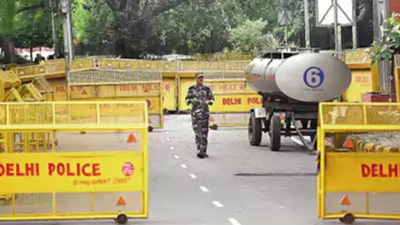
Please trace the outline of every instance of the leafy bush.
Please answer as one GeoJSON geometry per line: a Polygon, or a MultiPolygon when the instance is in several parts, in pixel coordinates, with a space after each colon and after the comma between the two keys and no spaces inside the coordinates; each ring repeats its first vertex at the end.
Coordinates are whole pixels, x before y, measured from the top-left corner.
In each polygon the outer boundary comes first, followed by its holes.
{"type": "Polygon", "coordinates": [[[392,60],[393,55],[400,52],[400,23],[399,19],[400,14],[394,14],[385,21],[382,41],[379,43],[374,43],[370,51],[370,55],[373,62],[380,61],[388,61],[392,60]]]}

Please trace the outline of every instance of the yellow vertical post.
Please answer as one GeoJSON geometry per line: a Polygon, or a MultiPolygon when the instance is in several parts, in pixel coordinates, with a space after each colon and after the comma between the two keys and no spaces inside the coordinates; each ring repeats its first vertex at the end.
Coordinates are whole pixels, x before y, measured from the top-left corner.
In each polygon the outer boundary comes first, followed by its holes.
{"type": "Polygon", "coordinates": [[[396,101],[399,102],[400,102],[400,85],[399,81],[400,83],[399,76],[400,74],[399,73],[400,67],[399,66],[395,66],[394,70],[395,80],[396,96],[396,101]]]}
{"type": "Polygon", "coordinates": [[[28,145],[30,145],[29,141],[30,143],[30,136],[29,138],[30,134],[28,132],[24,132],[23,134],[24,138],[24,151],[26,152],[30,152],[30,146],[28,145]]]}
{"type": "Polygon", "coordinates": [[[16,198],[15,194],[13,194],[11,195],[12,207],[12,214],[15,215],[16,213],[16,198]]]}
{"type": "MultiPolygon", "coordinates": [[[[56,116],[55,111],[56,113],[56,106],[54,101],[52,104],[52,123],[54,128],[56,124],[56,116]]],[[[55,130],[52,130],[51,133],[52,136],[51,141],[51,147],[52,145],[51,150],[53,152],[55,152],[56,148],[55,139],[55,130]]]]}
{"type": "Polygon", "coordinates": [[[6,124],[9,125],[10,125],[10,111],[9,106],[11,105],[7,104],[6,107],[6,118],[7,116],[6,120],[6,124]]]}
{"type": "Polygon", "coordinates": [[[46,144],[46,150],[44,151],[48,151],[49,150],[51,146],[50,139],[50,132],[46,132],[46,141],[45,146],[46,144]]]}
{"type": "Polygon", "coordinates": [[[100,123],[100,104],[98,103],[96,103],[96,119],[97,117],[96,121],[99,126],[100,123]]]}
{"type": "Polygon", "coordinates": [[[9,138],[9,134],[8,132],[4,132],[4,149],[5,153],[9,152],[9,140],[10,142],[9,138]]]}
{"type": "Polygon", "coordinates": [[[4,101],[5,93],[4,81],[0,80],[0,101],[4,101]]]}
{"type": "Polygon", "coordinates": [[[321,217],[324,218],[325,216],[325,174],[326,164],[325,166],[326,158],[325,145],[323,144],[325,139],[325,132],[323,129],[321,133],[321,139],[320,137],[322,147],[321,149],[320,168],[320,172],[321,180],[320,178],[321,198],[321,217]]]}
{"type": "Polygon", "coordinates": [[[363,124],[367,125],[366,124],[368,123],[367,118],[367,114],[366,105],[364,105],[362,106],[363,112],[363,124]]]}
{"type": "Polygon", "coordinates": [[[52,215],[55,216],[56,214],[56,194],[54,191],[52,194],[52,215]]]}
{"type": "Polygon", "coordinates": [[[164,91],[162,84],[162,77],[160,73],[161,81],[159,84],[160,92],[159,90],[160,100],[160,113],[159,111],[160,115],[160,128],[164,128],[164,112],[163,108],[164,104],[164,98],[163,89],[164,91]]]}
{"type": "MultiPolygon", "coordinates": [[[[144,214],[147,219],[148,215],[148,171],[149,167],[148,158],[148,129],[146,128],[144,129],[142,129],[142,134],[143,138],[142,145],[142,150],[144,165],[144,186],[143,197],[144,205],[143,203],[144,210],[144,214]]],[[[148,126],[148,108],[146,107],[144,107],[144,111],[145,111],[144,115],[146,127],[148,126]]]]}
{"type": "Polygon", "coordinates": [[[55,135],[55,131],[54,130],[51,132],[52,136],[52,147],[51,151],[54,152],[55,152],[56,148],[55,137],[56,139],[55,135]]]}
{"type": "Polygon", "coordinates": [[[90,210],[93,214],[94,211],[94,207],[95,205],[94,194],[96,193],[92,192],[90,193],[91,195],[91,199],[90,210]]]}
{"type": "Polygon", "coordinates": [[[36,132],[37,133],[33,133],[32,136],[36,137],[34,138],[36,150],[38,152],[40,152],[40,139],[41,141],[40,134],[42,133],[36,132]]]}
{"type": "Polygon", "coordinates": [[[325,141],[324,119],[323,113],[324,113],[323,109],[322,104],[319,104],[319,116],[320,122],[319,120],[320,128],[318,138],[319,145],[320,149],[320,162],[319,181],[319,185],[318,187],[320,203],[319,202],[320,212],[320,217],[323,218],[325,217],[325,168],[326,156],[324,140],[325,141]]]}

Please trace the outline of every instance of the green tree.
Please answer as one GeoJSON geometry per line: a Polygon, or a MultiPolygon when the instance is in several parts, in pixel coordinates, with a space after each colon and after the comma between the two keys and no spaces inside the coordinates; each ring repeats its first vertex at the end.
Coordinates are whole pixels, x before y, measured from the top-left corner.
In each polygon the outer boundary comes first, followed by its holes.
{"type": "Polygon", "coordinates": [[[76,49],[77,53],[84,54],[84,53],[95,54],[107,54],[107,52],[112,52],[113,39],[114,35],[113,25],[114,19],[112,12],[105,1],[106,0],[75,0],[73,6],[73,20],[74,34],[75,38],[79,43],[76,49]]]}
{"type": "Polygon", "coordinates": [[[51,23],[48,22],[50,18],[50,11],[46,8],[39,8],[41,9],[31,10],[27,11],[16,16],[15,28],[14,39],[15,46],[21,48],[31,48],[31,60],[32,58],[32,48],[42,46],[52,46],[52,38],[51,23]]]}
{"type": "Polygon", "coordinates": [[[184,53],[209,53],[223,50],[224,47],[230,46],[229,39],[229,31],[243,18],[239,11],[238,5],[231,1],[215,0],[217,1],[198,0],[185,3],[160,15],[154,22],[160,45],[167,52],[171,52],[175,50],[184,53]]]}
{"type": "Polygon", "coordinates": [[[261,20],[263,19],[259,19],[254,21],[247,20],[242,24],[231,30],[231,40],[233,44],[234,50],[248,53],[253,52],[260,50],[277,47],[279,46],[279,42],[274,39],[272,34],[264,34],[263,31],[268,22],[261,20]]]}
{"type": "Polygon", "coordinates": [[[47,0],[0,0],[1,4],[0,5],[5,7],[0,7],[0,45],[5,53],[5,63],[12,63],[16,62],[16,57],[14,49],[15,47],[26,48],[30,48],[38,46],[51,46],[51,30],[49,20],[50,18],[47,0]]]}
{"type": "Polygon", "coordinates": [[[12,41],[12,34],[14,30],[14,25],[16,13],[16,1],[14,0],[0,0],[0,6],[1,4],[0,11],[0,45],[4,52],[5,56],[5,62],[7,63],[14,62],[15,58],[14,45],[12,41]]]}

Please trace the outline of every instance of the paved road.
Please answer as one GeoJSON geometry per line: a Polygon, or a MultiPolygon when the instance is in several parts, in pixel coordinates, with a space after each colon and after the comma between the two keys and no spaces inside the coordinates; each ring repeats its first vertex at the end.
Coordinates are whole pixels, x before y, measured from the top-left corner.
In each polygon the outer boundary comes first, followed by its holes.
{"type": "Polygon", "coordinates": [[[318,222],[316,218],[315,189],[315,176],[285,176],[285,174],[306,173],[314,173],[314,157],[308,154],[292,140],[286,138],[284,150],[278,153],[271,152],[267,146],[268,140],[263,140],[263,147],[250,147],[247,141],[247,130],[242,128],[227,128],[216,131],[210,131],[209,144],[209,159],[202,160],[195,158],[194,140],[190,125],[190,116],[171,116],[166,118],[166,129],[151,135],[151,194],[150,220],[156,224],[249,224],[253,225],[262,224],[312,224],[318,222]],[[281,174],[284,176],[253,176],[256,175],[277,175],[281,174]],[[197,176],[195,180],[191,178],[190,174],[197,176]],[[200,188],[205,186],[209,192],[205,192],[204,188],[200,188]],[[219,208],[216,202],[224,206],[219,208]],[[241,174],[246,176],[237,176],[241,174]]]}
{"type": "MultiPolygon", "coordinates": [[[[290,138],[284,138],[284,146],[280,152],[271,152],[268,147],[268,140],[263,139],[261,147],[250,147],[247,141],[247,130],[243,128],[222,128],[217,131],[210,131],[209,144],[209,152],[210,158],[201,160],[195,157],[195,153],[193,133],[190,126],[190,117],[186,115],[172,115],[166,117],[166,129],[157,130],[150,134],[150,217],[146,220],[130,220],[128,224],[149,225],[265,225],[288,225],[341,224],[336,221],[322,221],[317,218],[315,169],[314,156],[309,154],[298,144],[290,138]]],[[[45,223],[41,222],[29,223],[24,222],[20,224],[114,224],[109,221],[83,221],[55,222],[45,223]]],[[[394,222],[368,221],[357,222],[365,225],[398,224],[394,222]]]]}

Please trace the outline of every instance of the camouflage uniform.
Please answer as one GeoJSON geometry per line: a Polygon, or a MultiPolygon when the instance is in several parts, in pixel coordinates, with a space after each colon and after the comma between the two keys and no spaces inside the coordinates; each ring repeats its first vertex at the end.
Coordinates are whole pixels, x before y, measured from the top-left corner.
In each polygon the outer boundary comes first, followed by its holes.
{"type": "Polygon", "coordinates": [[[208,138],[209,114],[209,105],[213,105],[214,99],[211,89],[207,86],[194,85],[189,88],[188,93],[186,97],[186,102],[188,105],[192,105],[191,114],[192,121],[192,125],[195,135],[195,141],[197,146],[197,150],[202,154],[205,154],[207,150],[208,138]]]}

